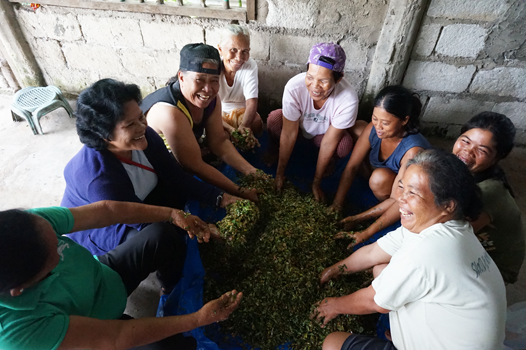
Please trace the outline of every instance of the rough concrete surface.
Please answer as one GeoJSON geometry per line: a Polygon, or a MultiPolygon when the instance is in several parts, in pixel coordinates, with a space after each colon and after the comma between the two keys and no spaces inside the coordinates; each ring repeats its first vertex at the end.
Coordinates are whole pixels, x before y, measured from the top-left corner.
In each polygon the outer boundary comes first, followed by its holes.
{"type": "Polygon", "coordinates": [[[475,66],[470,65],[462,67],[458,67],[440,62],[433,62],[411,61],[406,72],[403,85],[409,88],[417,90],[442,91],[449,92],[454,92],[458,93],[466,90],[476,69],[475,66]]]}
{"type": "Polygon", "coordinates": [[[441,28],[441,25],[435,24],[425,25],[420,28],[420,31],[415,44],[414,52],[418,55],[426,57],[431,55],[436,45],[441,28]]]}
{"type": "Polygon", "coordinates": [[[465,0],[461,1],[443,0],[436,0],[432,1],[427,14],[432,17],[440,17],[460,19],[475,20],[491,21],[499,19],[506,11],[509,7],[509,1],[503,0],[465,0]]]}
{"type": "Polygon", "coordinates": [[[484,47],[484,42],[487,34],[487,30],[478,25],[470,24],[454,24],[443,27],[436,49],[437,53],[448,56],[461,57],[468,57],[473,58],[477,57],[484,47]]]}
{"type": "Polygon", "coordinates": [[[491,70],[484,70],[477,72],[470,87],[470,93],[489,94],[501,96],[509,96],[521,99],[526,99],[526,68],[515,68],[499,67],[491,70]]]}
{"type": "Polygon", "coordinates": [[[422,120],[425,121],[431,121],[446,124],[457,124],[461,125],[477,114],[484,111],[491,111],[495,104],[495,103],[476,100],[448,98],[438,96],[430,98],[424,113],[422,120]]]}

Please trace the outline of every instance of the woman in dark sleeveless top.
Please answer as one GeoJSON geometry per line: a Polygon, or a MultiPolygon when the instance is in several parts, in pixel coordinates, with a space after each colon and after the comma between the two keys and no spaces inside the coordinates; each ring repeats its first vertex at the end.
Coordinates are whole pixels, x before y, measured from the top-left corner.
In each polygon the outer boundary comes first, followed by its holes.
{"type": "Polygon", "coordinates": [[[203,44],[187,44],[181,51],[180,67],[176,80],[172,79],[168,86],[147,96],[141,104],[141,109],[148,119],[148,123],[155,131],[163,136],[178,162],[187,170],[196,175],[202,180],[215,186],[230,194],[254,201],[258,201],[255,190],[242,190],[218,170],[203,161],[198,141],[204,130],[211,150],[218,157],[238,171],[246,175],[253,173],[257,170],[242,157],[227,138],[223,130],[221,114],[221,103],[218,96],[221,59],[217,50],[211,46],[203,44]]]}
{"type": "Polygon", "coordinates": [[[380,204],[360,214],[348,217],[342,221],[348,230],[358,223],[368,219],[381,217],[365,230],[350,235],[342,232],[343,237],[353,236],[355,240],[351,245],[363,242],[379,231],[400,219],[400,215],[395,193],[399,180],[403,175],[406,163],[422,150],[431,148],[430,144],[419,132],[419,117],[422,105],[418,97],[402,86],[388,86],[380,91],[375,100],[372,121],[360,136],[353,151],[350,159],[341,178],[337,193],[333,205],[334,209],[339,210],[359,168],[369,155],[369,163],[374,169],[369,178],[369,185],[380,204]]]}

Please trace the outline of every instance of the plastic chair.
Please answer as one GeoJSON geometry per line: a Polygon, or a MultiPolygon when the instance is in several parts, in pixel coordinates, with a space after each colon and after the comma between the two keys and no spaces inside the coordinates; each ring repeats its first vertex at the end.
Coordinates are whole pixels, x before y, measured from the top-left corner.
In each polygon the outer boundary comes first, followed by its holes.
{"type": "Polygon", "coordinates": [[[57,109],[58,108],[63,107],[67,112],[70,118],[73,118],[73,110],[58,88],[54,86],[49,86],[45,87],[29,87],[19,90],[14,96],[11,108],[12,117],[14,121],[21,121],[22,118],[27,120],[34,134],[37,135],[38,133],[43,134],[42,128],[39,122],[40,118],[57,109]]]}

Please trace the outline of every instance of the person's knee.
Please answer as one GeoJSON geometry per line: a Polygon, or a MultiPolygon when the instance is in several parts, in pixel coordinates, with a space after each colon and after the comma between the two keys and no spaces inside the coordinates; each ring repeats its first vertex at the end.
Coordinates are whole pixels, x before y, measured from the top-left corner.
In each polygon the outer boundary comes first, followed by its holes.
{"type": "Polygon", "coordinates": [[[373,171],[369,180],[369,185],[375,196],[380,200],[384,200],[390,197],[393,184],[396,174],[388,168],[378,168],[373,171]]]}
{"type": "Polygon", "coordinates": [[[368,123],[362,120],[357,120],[354,125],[354,126],[349,129],[350,134],[354,141],[356,143],[358,139],[365,129],[367,127],[368,123]]]}
{"type": "Polygon", "coordinates": [[[282,109],[272,111],[268,116],[267,123],[267,129],[270,135],[274,137],[279,137],[280,134],[283,126],[283,122],[282,117],[283,119],[282,109]]]}
{"type": "Polygon", "coordinates": [[[341,350],[342,346],[345,341],[351,334],[342,332],[336,332],[329,334],[325,339],[322,346],[322,350],[341,350]]]}
{"type": "Polygon", "coordinates": [[[349,133],[345,132],[344,136],[343,136],[338,145],[336,153],[337,157],[341,159],[345,157],[352,151],[354,143],[353,139],[349,133]]]}

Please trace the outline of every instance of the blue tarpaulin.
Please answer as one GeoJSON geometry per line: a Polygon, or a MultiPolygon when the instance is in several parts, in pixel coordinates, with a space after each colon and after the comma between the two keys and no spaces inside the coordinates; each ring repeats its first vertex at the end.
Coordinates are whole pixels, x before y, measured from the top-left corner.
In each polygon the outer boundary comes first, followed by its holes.
{"type": "MultiPolygon", "coordinates": [[[[203,304],[203,280],[205,272],[200,259],[197,240],[191,240],[187,237],[187,255],[182,278],[170,295],[161,297],[157,313],[158,317],[187,314],[199,310],[203,304]]],[[[310,192],[312,181],[315,173],[318,149],[310,142],[299,138],[292,153],[286,172],[287,179],[304,192],[310,192]]],[[[352,204],[353,212],[343,214],[351,215],[362,211],[374,205],[378,202],[369,188],[367,181],[360,177],[356,177],[346,197],[346,201],[352,204]]],[[[236,350],[241,350],[229,336],[222,335],[217,337],[217,343],[209,339],[204,335],[203,328],[199,328],[185,334],[185,336],[192,335],[197,341],[199,350],[217,350],[221,349],[236,350]],[[217,344],[221,341],[220,348],[217,344]]],[[[262,156],[267,146],[267,135],[265,134],[260,138],[261,148],[256,149],[254,153],[246,152],[242,154],[252,165],[268,174],[275,176],[277,166],[269,167],[263,163],[262,156]]],[[[189,201],[186,210],[206,221],[215,222],[222,219],[225,214],[225,209],[213,210],[209,208],[202,208],[199,203],[189,201]]],[[[335,173],[322,181],[321,187],[328,197],[336,193],[341,175],[348,161],[349,156],[337,162],[335,173]]],[[[374,242],[382,236],[400,226],[399,222],[384,229],[376,234],[367,242],[357,245],[355,249],[374,242]]],[[[236,171],[229,166],[223,165],[219,168],[226,176],[235,181],[237,177],[236,171]]],[[[389,326],[384,317],[379,323],[379,335],[383,333],[380,328],[389,326]]],[[[220,324],[213,333],[220,334],[220,324]]],[[[285,344],[279,349],[289,349],[285,344]]]]}

